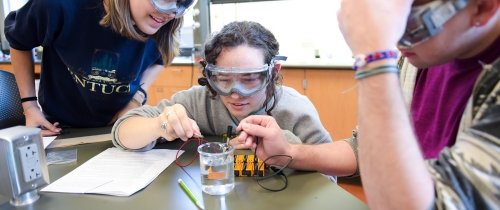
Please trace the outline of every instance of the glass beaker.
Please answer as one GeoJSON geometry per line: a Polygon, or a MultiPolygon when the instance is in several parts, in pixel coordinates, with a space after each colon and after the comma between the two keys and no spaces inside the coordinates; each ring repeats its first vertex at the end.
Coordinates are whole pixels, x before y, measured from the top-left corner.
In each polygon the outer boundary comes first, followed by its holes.
{"type": "Polygon", "coordinates": [[[202,190],[206,193],[212,195],[223,195],[229,193],[234,187],[234,155],[233,157],[234,148],[225,143],[217,142],[211,142],[200,145],[198,149],[200,156],[200,166],[202,190]]]}

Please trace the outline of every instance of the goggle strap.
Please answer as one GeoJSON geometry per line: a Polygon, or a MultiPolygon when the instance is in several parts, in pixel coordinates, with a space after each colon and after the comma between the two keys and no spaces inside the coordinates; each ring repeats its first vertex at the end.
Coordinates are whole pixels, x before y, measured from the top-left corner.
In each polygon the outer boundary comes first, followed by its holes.
{"type": "Polygon", "coordinates": [[[286,61],[287,60],[287,56],[279,55],[277,55],[273,57],[271,61],[278,61],[276,60],[286,61]]]}
{"type": "Polygon", "coordinates": [[[281,55],[275,55],[271,60],[270,64],[269,65],[270,67],[269,74],[271,74],[271,71],[274,70],[274,66],[276,61],[285,61],[287,60],[287,56],[281,55]]]}
{"type": "Polygon", "coordinates": [[[201,64],[204,69],[207,65],[208,63],[208,62],[204,60],[201,60],[199,63],[201,64]]]}

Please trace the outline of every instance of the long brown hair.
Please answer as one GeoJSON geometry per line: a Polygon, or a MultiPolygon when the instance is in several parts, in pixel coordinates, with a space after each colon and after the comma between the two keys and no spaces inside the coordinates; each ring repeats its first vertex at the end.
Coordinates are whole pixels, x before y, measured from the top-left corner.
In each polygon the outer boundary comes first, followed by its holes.
{"type": "Polygon", "coordinates": [[[170,20],[167,24],[163,26],[153,35],[146,35],[135,26],[131,13],[129,0],[103,0],[105,8],[105,14],[100,23],[102,26],[109,27],[114,31],[126,37],[140,41],[144,41],[150,38],[156,41],[159,50],[165,65],[168,65],[179,52],[179,42],[176,33],[179,29],[183,21],[183,17],[170,20]]]}
{"type": "MultiPolygon", "coordinates": [[[[264,54],[264,63],[270,64],[274,56],[278,55],[279,49],[279,44],[272,32],[267,29],[257,22],[247,21],[241,21],[239,22],[235,21],[226,25],[209,40],[205,43],[203,51],[205,61],[216,65],[216,59],[224,48],[240,46],[245,44],[252,47],[257,48],[262,50],[264,54]]],[[[272,72],[270,81],[266,88],[266,98],[264,102],[265,110],[268,115],[271,115],[271,113],[278,101],[276,93],[276,86],[281,84],[282,78],[275,66],[272,72]],[[269,105],[269,102],[274,99],[272,104],[269,105]]],[[[210,92],[211,92],[214,97],[217,94],[209,84],[205,84],[210,92]]],[[[203,76],[207,76],[203,70],[203,76]]]]}

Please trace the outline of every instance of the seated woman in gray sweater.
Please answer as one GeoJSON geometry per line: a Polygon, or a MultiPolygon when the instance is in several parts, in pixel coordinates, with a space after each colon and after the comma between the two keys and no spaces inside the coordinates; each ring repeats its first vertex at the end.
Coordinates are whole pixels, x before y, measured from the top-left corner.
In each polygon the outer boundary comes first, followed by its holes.
{"type": "MultiPolygon", "coordinates": [[[[113,143],[118,147],[128,150],[149,150],[156,144],[158,139],[165,139],[169,141],[179,138],[183,140],[199,135],[221,135],[227,132],[227,127],[230,125],[236,128],[240,120],[250,115],[272,115],[277,121],[290,143],[318,144],[332,142],[331,137],[322,124],[315,108],[310,100],[292,88],[279,85],[281,77],[279,73],[281,65],[276,61],[284,57],[278,55],[279,45],[273,34],[261,25],[254,22],[242,21],[244,22],[233,22],[225,26],[206,43],[204,48],[203,77],[199,79],[199,83],[204,86],[195,86],[189,89],[176,93],[170,100],[164,99],[156,106],[143,106],[130,111],[118,120],[113,127],[113,143]]],[[[243,145],[235,140],[230,143],[237,148],[243,148],[243,145]]],[[[350,149],[346,157],[355,158],[354,151],[350,149]]],[[[353,142],[342,142],[347,145],[354,145],[353,142]]]]}

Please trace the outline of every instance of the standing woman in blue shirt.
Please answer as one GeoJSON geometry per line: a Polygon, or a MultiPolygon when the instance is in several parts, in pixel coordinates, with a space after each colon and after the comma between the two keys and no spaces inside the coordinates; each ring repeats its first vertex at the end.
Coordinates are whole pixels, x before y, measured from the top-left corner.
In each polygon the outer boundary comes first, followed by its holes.
{"type": "Polygon", "coordinates": [[[27,126],[38,126],[44,128],[42,132],[44,136],[58,134],[61,130],[59,125],[78,127],[96,127],[110,125],[120,116],[129,110],[145,103],[147,96],[146,91],[164,65],[171,63],[178,50],[178,42],[175,34],[181,26],[184,13],[195,4],[197,0],[38,0],[30,0],[19,10],[11,12],[5,19],[5,34],[11,47],[11,60],[19,89],[27,126]],[[43,46],[42,69],[38,99],[39,107],[35,96],[34,67],[32,49],[38,46],[43,46]]]}

